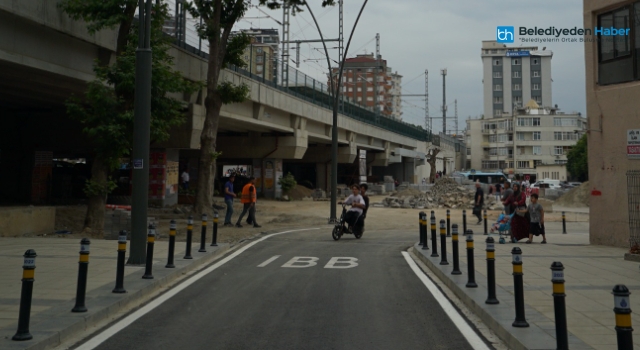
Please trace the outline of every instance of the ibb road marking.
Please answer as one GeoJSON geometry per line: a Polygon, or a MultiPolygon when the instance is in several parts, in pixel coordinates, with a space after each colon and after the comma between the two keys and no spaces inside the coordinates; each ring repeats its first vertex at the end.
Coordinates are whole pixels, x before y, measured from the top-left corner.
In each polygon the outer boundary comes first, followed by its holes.
{"type": "Polygon", "coordinates": [[[261,264],[256,267],[264,267],[266,266],[280,257],[280,255],[276,255],[265,261],[261,264]]]}
{"type": "MultiPolygon", "coordinates": [[[[329,261],[323,268],[342,269],[352,268],[358,266],[358,259],[353,257],[332,257],[329,261]]],[[[317,257],[294,257],[280,267],[287,268],[305,268],[315,266],[318,264],[319,258],[317,257]]],[[[263,267],[270,263],[280,256],[274,256],[261,264],[257,267],[263,267]]]]}

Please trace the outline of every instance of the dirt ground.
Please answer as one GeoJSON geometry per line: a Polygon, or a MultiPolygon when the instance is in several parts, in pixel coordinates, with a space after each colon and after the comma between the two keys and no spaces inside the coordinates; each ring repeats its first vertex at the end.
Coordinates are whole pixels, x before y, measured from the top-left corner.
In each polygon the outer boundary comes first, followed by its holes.
{"type": "MultiPolygon", "coordinates": [[[[224,217],[224,209],[219,212],[218,242],[234,243],[251,238],[266,232],[307,227],[320,227],[323,233],[330,234],[331,226],[327,224],[330,211],[330,201],[290,201],[290,202],[260,199],[257,204],[256,218],[262,228],[253,228],[243,220],[244,228],[228,227],[223,227],[224,217]]],[[[370,229],[383,230],[412,230],[417,229],[418,221],[418,213],[422,210],[414,209],[370,207],[367,217],[366,227],[370,229]]],[[[79,239],[83,237],[102,238],[102,234],[96,233],[82,232],[84,217],[86,206],[57,207],[56,224],[56,230],[70,230],[72,234],[51,234],[47,236],[79,239]]],[[[169,231],[169,223],[171,219],[176,220],[178,229],[177,236],[177,241],[185,241],[186,235],[187,219],[189,215],[174,209],[149,209],[148,215],[155,218],[160,241],[167,239],[169,231]]],[[[200,215],[192,214],[194,218],[194,231],[193,236],[194,242],[199,242],[201,227],[200,215]]],[[[462,210],[451,210],[451,223],[457,223],[462,229],[462,210]]],[[[467,210],[467,219],[468,227],[475,230],[483,230],[481,225],[475,225],[475,219],[471,214],[471,210],[467,210]]],[[[235,203],[232,220],[235,224],[242,210],[241,203],[235,203]]],[[[545,217],[546,221],[561,221],[561,214],[548,212],[545,217]]],[[[435,209],[437,221],[446,218],[446,209],[435,209]]],[[[488,222],[493,223],[501,211],[488,211],[488,222]]],[[[207,229],[207,240],[211,240],[212,225],[210,217],[207,229]]],[[[371,196],[371,203],[380,203],[384,196],[371,196]]],[[[222,204],[222,198],[216,198],[217,204],[222,204]]],[[[548,203],[541,201],[544,207],[551,207],[548,203]]],[[[341,208],[337,205],[337,214],[339,217],[341,208]]],[[[426,214],[431,215],[428,209],[426,214]]]]}

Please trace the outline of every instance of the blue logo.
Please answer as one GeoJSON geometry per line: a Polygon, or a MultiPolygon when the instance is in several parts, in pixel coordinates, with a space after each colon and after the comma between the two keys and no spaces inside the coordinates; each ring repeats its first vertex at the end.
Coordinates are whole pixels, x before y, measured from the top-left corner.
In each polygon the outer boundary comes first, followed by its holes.
{"type": "Polygon", "coordinates": [[[497,29],[496,37],[496,41],[499,43],[513,43],[515,38],[515,34],[514,27],[512,26],[498,26],[497,29]]]}

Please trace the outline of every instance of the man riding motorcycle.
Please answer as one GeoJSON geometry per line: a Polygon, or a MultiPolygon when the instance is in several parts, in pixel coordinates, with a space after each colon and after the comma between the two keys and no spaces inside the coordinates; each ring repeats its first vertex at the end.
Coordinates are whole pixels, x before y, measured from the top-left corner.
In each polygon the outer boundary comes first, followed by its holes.
{"type": "Polygon", "coordinates": [[[364,198],[360,194],[360,186],[355,184],[351,186],[352,194],[342,203],[347,204],[351,204],[352,206],[347,212],[345,218],[345,222],[349,224],[350,227],[354,227],[359,218],[363,213],[366,206],[364,198]]]}

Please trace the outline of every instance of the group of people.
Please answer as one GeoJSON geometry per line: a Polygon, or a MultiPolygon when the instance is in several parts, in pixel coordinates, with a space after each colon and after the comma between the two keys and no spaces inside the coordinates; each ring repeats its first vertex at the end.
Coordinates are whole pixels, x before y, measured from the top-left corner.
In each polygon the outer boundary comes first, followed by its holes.
{"type": "MultiPolygon", "coordinates": [[[[250,177],[248,183],[243,187],[240,200],[243,205],[243,210],[238,219],[235,226],[240,228],[243,227],[241,223],[244,216],[248,213],[246,223],[256,228],[262,227],[256,222],[255,212],[255,208],[257,200],[257,192],[255,186],[255,177],[250,177]]],[[[231,174],[228,178],[228,180],[224,187],[224,200],[227,207],[224,222],[224,226],[234,226],[231,221],[233,213],[233,206],[234,200],[237,196],[233,187],[235,179],[235,174],[231,174]]]]}
{"type": "MultiPolygon", "coordinates": [[[[544,211],[542,207],[538,202],[538,194],[531,194],[529,206],[526,203],[527,198],[525,188],[518,182],[511,183],[505,182],[501,197],[498,197],[504,206],[504,214],[511,217],[511,238],[514,243],[520,240],[528,237],[526,243],[531,244],[534,236],[542,235],[543,239],[541,243],[546,244],[546,237],[544,227],[544,211]]],[[[480,183],[476,181],[476,193],[474,197],[474,206],[473,213],[478,219],[477,225],[482,223],[481,209],[484,203],[484,194],[480,183]]]]}

